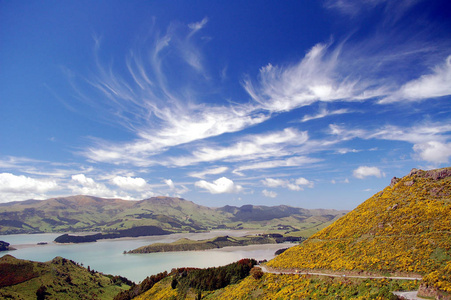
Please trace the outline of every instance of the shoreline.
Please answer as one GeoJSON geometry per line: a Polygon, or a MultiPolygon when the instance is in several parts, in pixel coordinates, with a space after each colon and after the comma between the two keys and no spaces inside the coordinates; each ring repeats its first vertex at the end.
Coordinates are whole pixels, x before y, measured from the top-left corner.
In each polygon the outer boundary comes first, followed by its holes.
{"type": "MultiPolygon", "coordinates": [[[[189,237],[195,240],[201,240],[206,238],[204,237],[214,238],[223,235],[227,235],[237,237],[262,233],[262,230],[247,229],[231,230],[216,229],[207,232],[193,233],[172,233],[165,235],[142,236],[136,237],[122,237],[106,239],[102,239],[95,242],[79,243],[58,243],[54,242],[54,239],[50,240],[42,239],[38,241],[48,243],[44,245],[39,245],[36,243],[10,243],[10,246],[16,249],[21,249],[41,247],[60,245],[75,245],[110,242],[146,240],[153,242],[153,240],[167,240],[168,242],[175,241],[181,238],[189,237]]],[[[39,235],[46,236],[59,236],[66,233],[32,233],[28,234],[2,235],[0,238],[11,236],[12,237],[24,237],[31,236],[35,237],[39,235]]],[[[99,233],[100,232],[67,232],[67,234],[82,236],[99,233]]],[[[15,251],[13,250],[9,250],[8,253],[15,251]]]]}

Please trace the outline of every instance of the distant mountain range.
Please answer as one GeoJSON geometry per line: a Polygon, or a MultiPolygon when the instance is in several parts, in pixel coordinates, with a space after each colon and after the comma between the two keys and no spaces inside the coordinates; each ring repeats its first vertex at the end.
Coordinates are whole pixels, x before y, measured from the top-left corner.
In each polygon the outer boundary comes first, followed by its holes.
{"type": "Polygon", "coordinates": [[[5,234],[47,232],[114,231],[127,229],[139,226],[156,226],[172,232],[192,232],[216,229],[255,229],[297,232],[305,237],[324,227],[347,212],[328,209],[306,209],[287,206],[263,206],[245,205],[240,207],[228,206],[217,208],[212,208],[199,205],[181,198],[163,197],[155,197],[139,201],[133,201],[118,199],[109,199],[80,195],[74,196],[54,198],[46,200],[30,200],[19,202],[13,202],[0,204],[0,233],[5,234]]]}

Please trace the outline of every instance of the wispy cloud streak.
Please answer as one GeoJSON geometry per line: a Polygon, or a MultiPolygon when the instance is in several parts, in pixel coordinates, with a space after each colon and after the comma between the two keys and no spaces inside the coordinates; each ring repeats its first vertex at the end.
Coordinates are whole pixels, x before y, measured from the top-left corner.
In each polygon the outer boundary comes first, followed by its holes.
{"type": "MultiPolygon", "coordinates": [[[[164,35],[156,31],[151,35],[150,42],[144,42],[141,48],[148,48],[148,53],[142,53],[138,50],[131,50],[126,60],[126,66],[130,76],[126,79],[116,74],[111,66],[106,67],[97,59],[97,76],[88,82],[102,98],[102,103],[92,103],[96,106],[105,105],[122,124],[138,137],[134,141],[119,144],[96,139],[96,145],[85,150],[83,154],[93,161],[116,163],[130,163],[141,166],[152,165],[151,156],[161,153],[171,147],[231,132],[235,132],[267,120],[269,116],[256,111],[254,107],[248,104],[220,105],[207,105],[195,97],[195,89],[200,78],[205,79],[201,62],[201,51],[197,49],[193,42],[194,34],[202,29],[208,21],[203,18],[202,22],[190,24],[184,28],[189,29],[187,34],[183,34],[183,28],[172,24],[164,35]],[[174,83],[166,78],[166,73],[178,72],[184,75],[182,81],[174,83]],[[174,55],[185,61],[188,67],[172,66],[170,62],[174,55]]],[[[96,51],[100,51],[100,41],[96,40],[96,51]]]]}

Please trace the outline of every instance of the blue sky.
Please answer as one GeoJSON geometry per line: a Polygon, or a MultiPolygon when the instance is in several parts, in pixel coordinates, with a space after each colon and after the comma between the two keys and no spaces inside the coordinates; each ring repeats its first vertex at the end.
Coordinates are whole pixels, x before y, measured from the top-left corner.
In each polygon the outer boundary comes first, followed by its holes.
{"type": "Polygon", "coordinates": [[[256,204],[269,205],[285,204],[299,207],[351,209],[387,185],[393,176],[402,177],[413,168],[427,169],[449,166],[451,153],[451,13],[447,1],[406,0],[271,1],[0,1],[0,202],[81,194],[128,199],[141,199],[160,195],[177,196],[208,206],[256,204]]]}

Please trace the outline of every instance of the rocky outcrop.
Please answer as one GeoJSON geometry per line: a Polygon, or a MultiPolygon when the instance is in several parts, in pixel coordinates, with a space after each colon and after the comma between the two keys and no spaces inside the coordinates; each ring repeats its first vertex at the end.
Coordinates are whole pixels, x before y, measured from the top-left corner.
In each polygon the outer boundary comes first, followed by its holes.
{"type": "Polygon", "coordinates": [[[429,286],[422,284],[424,285],[421,285],[418,291],[418,296],[421,297],[439,300],[451,300],[451,295],[437,289],[438,288],[430,287],[429,286]]]}
{"type": "Polygon", "coordinates": [[[10,247],[10,244],[6,242],[2,241],[0,241],[0,251],[4,251],[17,250],[14,248],[10,247]]]}
{"type": "Polygon", "coordinates": [[[413,168],[409,174],[407,175],[410,176],[415,176],[427,178],[431,178],[435,180],[439,180],[451,176],[451,168],[445,168],[426,171],[425,171],[418,169],[413,168]]]}

